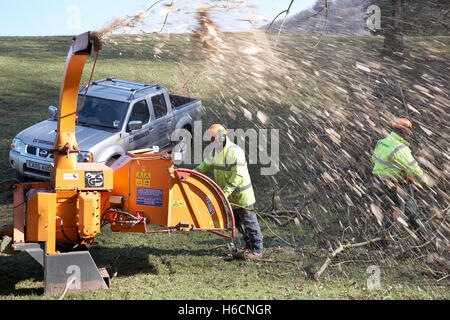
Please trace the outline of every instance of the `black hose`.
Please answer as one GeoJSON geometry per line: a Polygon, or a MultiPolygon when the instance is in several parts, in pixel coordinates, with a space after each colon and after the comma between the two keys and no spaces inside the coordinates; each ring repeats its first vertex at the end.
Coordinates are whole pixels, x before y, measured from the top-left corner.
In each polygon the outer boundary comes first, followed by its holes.
{"type": "Polygon", "coordinates": [[[73,242],[71,243],[75,244],[75,241],[71,240],[65,233],[63,228],[63,224],[61,224],[61,231],[63,235],[66,239],[67,240],[70,242],[73,242]]]}
{"type": "Polygon", "coordinates": [[[64,231],[63,226],[63,222],[62,218],[60,218],[61,220],[61,231],[65,239],[73,244],[75,246],[72,248],[76,248],[79,244],[79,242],[72,240],[68,237],[64,231]]]}

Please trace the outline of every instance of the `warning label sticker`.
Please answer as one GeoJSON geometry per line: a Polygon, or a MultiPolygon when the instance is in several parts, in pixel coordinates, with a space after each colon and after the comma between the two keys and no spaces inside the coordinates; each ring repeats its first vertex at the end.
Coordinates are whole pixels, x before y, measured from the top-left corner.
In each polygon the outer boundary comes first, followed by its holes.
{"type": "Polygon", "coordinates": [[[136,204],[139,205],[151,206],[162,207],[163,203],[163,190],[158,189],[138,188],[137,189],[137,195],[136,204]]]}
{"type": "Polygon", "coordinates": [[[173,206],[171,207],[176,208],[187,208],[187,206],[186,201],[182,200],[174,200],[173,202],[173,206]]]}
{"type": "Polygon", "coordinates": [[[150,187],[151,178],[151,174],[149,172],[145,172],[145,167],[143,167],[143,171],[141,172],[137,172],[136,175],[136,186],[139,187],[150,187]]]}
{"type": "Polygon", "coordinates": [[[207,195],[206,200],[208,207],[209,210],[206,212],[210,215],[215,215],[216,213],[214,206],[210,197],[208,196],[207,195]]]}

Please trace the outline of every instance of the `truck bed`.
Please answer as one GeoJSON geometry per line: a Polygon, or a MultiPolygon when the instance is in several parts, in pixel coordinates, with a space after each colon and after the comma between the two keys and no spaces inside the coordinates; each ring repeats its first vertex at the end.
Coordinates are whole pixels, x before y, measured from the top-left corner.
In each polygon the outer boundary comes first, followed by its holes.
{"type": "Polygon", "coordinates": [[[182,108],[186,106],[192,102],[196,101],[197,99],[181,96],[177,95],[169,94],[170,101],[172,105],[172,108],[177,109],[182,108]]]}

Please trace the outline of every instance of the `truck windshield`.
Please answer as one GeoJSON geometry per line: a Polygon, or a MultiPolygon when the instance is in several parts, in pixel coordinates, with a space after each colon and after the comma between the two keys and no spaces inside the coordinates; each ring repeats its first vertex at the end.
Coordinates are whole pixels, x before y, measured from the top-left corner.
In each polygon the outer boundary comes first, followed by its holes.
{"type": "MultiPolygon", "coordinates": [[[[108,100],[94,97],[86,96],[83,105],[82,105],[78,114],[78,123],[82,125],[89,125],[117,129],[121,127],[127,112],[128,103],[111,100],[108,100]]],[[[83,96],[79,94],[78,105],[82,102],[83,96]]]]}

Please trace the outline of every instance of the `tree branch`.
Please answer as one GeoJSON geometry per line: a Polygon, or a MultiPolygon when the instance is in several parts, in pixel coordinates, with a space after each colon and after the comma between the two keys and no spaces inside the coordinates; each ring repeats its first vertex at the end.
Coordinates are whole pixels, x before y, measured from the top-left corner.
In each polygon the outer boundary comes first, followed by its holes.
{"type": "MultiPolygon", "coordinates": [[[[318,41],[314,47],[312,48],[316,48],[320,43],[324,34],[326,28],[328,23],[329,7],[328,0],[325,0],[325,6],[324,6],[326,9],[326,19],[324,25],[324,26],[320,35],[320,37],[318,41]]],[[[322,9],[323,11],[323,8],[322,9]]]]}
{"type": "MultiPolygon", "coordinates": [[[[165,18],[165,19],[161,28],[158,32],[155,33],[161,33],[165,27],[167,22],[170,11],[171,10],[168,10],[166,15],[165,18]]],[[[173,0],[171,0],[170,4],[166,5],[169,7],[172,7],[173,5],[173,0]]]]}
{"type": "Polygon", "coordinates": [[[291,0],[290,4],[287,10],[285,10],[279,13],[272,21],[266,31],[269,31],[271,27],[278,17],[282,15],[283,13],[287,13],[286,14],[280,27],[279,32],[281,32],[282,27],[285,21],[287,16],[289,13],[291,8],[294,1],[295,0],[291,0]]]}
{"type": "Polygon", "coordinates": [[[329,255],[324,263],[321,267],[314,275],[314,279],[318,282],[320,277],[327,268],[335,256],[345,250],[351,248],[361,247],[381,240],[385,239],[381,237],[373,239],[364,242],[358,243],[352,243],[344,245],[340,244],[341,245],[330,254],[329,255]]]}

